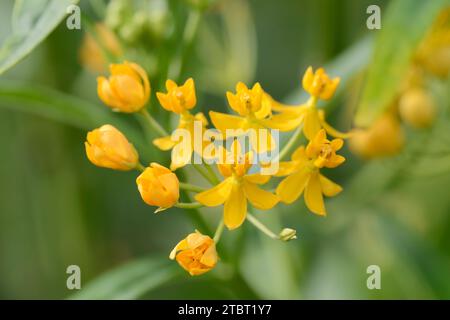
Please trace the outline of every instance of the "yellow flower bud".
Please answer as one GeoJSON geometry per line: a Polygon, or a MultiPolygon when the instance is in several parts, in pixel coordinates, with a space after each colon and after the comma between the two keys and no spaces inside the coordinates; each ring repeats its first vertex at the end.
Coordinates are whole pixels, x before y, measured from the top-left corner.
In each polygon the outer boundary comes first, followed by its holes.
{"type": "Polygon", "coordinates": [[[288,241],[292,240],[297,239],[296,232],[296,230],[294,229],[289,228],[285,228],[280,232],[279,236],[280,240],[284,241],[288,241]]]}
{"type": "Polygon", "coordinates": [[[331,79],[329,77],[325,72],[323,68],[318,68],[314,74],[312,67],[309,67],[306,71],[303,77],[302,82],[303,88],[309,93],[313,96],[320,99],[327,100],[331,99],[335,92],[337,87],[340,82],[340,78],[338,77],[331,79]]]}
{"type": "Polygon", "coordinates": [[[115,111],[130,113],[139,111],[145,106],[148,101],[150,93],[150,84],[146,73],[138,64],[127,62],[122,63],[124,64],[110,64],[110,70],[111,76],[107,79],[104,77],[97,77],[97,91],[100,98],[104,103],[115,111]]]}
{"type": "Polygon", "coordinates": [[[79,56],[81,64],[94,73],[101,73],[106,71],[107,59],[101,48],[104,47],[113,57],[119,57],[123,54],[122,49],[118,40],[114,33],[102,23],[97,23],[95,26],[95,31],[98,38],[98,43],[90,33],[86,33],[83,39],[82,45],[79,52],[79,56]]]}
{"type": "Polygon", "coordinates": [[[121,132],[111,125],[106,124],[92,131],[87,134],[87,140],[85,144],[86,153],[89,160],[94,164],[100,167],[102,167],[119,170],[130,170],[135,168],[138,164],[138,154],[134,147],[121,132]]]}
{"type": "Polygon", "coordinates": [[[191,276],[200,275],[214,268],[218,260],[215,243],[213,239],[196,231],[195,233],[191,233],[184,239],[177,244],[170,254],[170,259],[175,259],[191,276]]]}
{"type": "Polygon", "coordinates": [[[137,185],[143,201],[152,206],[157,206],[161,208],[168,208],[176,204],[179,198],[179,181],[176,175],[169,169],[156,163],[151,163],[150,167],[147,167],[139,176],[136,180],[137,185]]]}
{"type": "Polygon", "coordinates": [[[179,114],[183,113],[188,110],[192,109],[196,104],[195,84],[193,79],[189,78],[182,86],[178,86],[174,81],[170,80],[166,80],[166,85],[167,93],[165,94],[157,91],[157,97],[162,107],[168,111],[170,111],[179,114]]]}
{"type": "Polygon", "coordinates": [[[404,135],[399,121],[396,116],[391,113],[387,113],[382,116],[368,129],[356,129],[349,141],[349,146],[351,151],[360,156],[367,159],[394,155],[400,152],[404,144],[404,135]]]}
{"type": "Polygon", "coordinates": [[[230,107],[241,116],[246,116],[250,114],[254,113],[258,111],[262,108],[263,91],[261,85],[257,82],[250,90],[244,83],[240,82],[236,85],[236,94],[230,93],[232,92],[227,92],[227,97],[230,107]]]}
{"type": "Polygon", "coordinates": [[[429,127],[434,122],[436,115],[436,108],[432,98],[424,89],[420,88],[415,88],[407,91],[402,95],[399,101],[399,113],[402,120],[412,126],[418,128],[422,128],[429,127]]]}

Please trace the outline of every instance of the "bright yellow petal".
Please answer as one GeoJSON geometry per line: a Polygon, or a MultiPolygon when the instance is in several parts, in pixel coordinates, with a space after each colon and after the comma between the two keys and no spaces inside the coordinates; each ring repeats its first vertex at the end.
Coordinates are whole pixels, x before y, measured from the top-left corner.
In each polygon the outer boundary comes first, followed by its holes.
{"type": "Polygon", "coordinates": [[[229,198],[225,201],[224,210],[224,223],[230,230],[238,228],[244,221],[246,217],[247,209],[247,201],[241,185],[237,183],[233,183],[231,193],[230,191],[229,198]]]}
{"type": "Polygon", "coordinates": [[[181,142],[177,143],[173,148],[171,154],[171,164],[170,169],[173,171],[184,166],[190,162],[192,156],[193,148],[192,144],[189,142],[185,143],[182,139],[181,142]]]}
{"type": "Polygon", "coordinates": [[[304,197],[306,205],[310,211],[316,214],[321,215],[326,215],[326,211],[325,209],[321,186],[319,178],[319,172],[314,172],[311,176],[307,184],[305,189],[305,193],[304,197]]]}
{"type": "Polygon", "coordinates": [[[243,187],[244,191],[247,198],[255,208],[263,210],[267,210],[272,208],[278,203],[279,199],[277,196],[272,193],[267,191],[260,188],[255,184],[245,181],[244,180],[243,187]]]}
{"type": "Polygon", "coordinates": [[[216,128],[224,133],[225,133],[227,129],[233,129],[235,130],[242,129],[244,125],[245,121],[245,119],[241,117],[212,111],[211,110],[209,114],[213,124],[216,128]]]}
{"type": "Polygon", "coordinates": [[[309,179],[311,175],[311,172],[305,168],[287,177],[281,181],[276,190],[276,193],[282,202],[290,204],[299,198],[303,192],[309,179]]]}
{"type": "Polygon", "coordinates": [[[325,121],[325,115],[324,110],[319,110],[319,117],[321,125],[326,131],[329,135],[336,138],[347,139],[353,136],[355,132],[351,131],[350,131],[346,133],[339,131],[334,128],[329,124],[325,121]]]}
{"type": "Polygon", "coordinates": [[[291,131],[298,127],[303,122],[304,118],[303,114],[298,115],[296,114],[292,114],[288,112],[274,115],[268,119],[262,120],[259,122],[266,127],[279,130],[285,132],[291,131]]]}
{"type": "Polygon", "coordinates": [[[342,191],[342,187],[330,180],[324,176],[320,174],[319,177],[320,182],[322,189],[323,194],[328,197],[331,197],[336,195],[342,191]]]}
{"type": "Polygon", "coordinates": [[[167,137],[158,138],[153,140],[153,144],[161,150],[166,151],[171,149],[175,146],[176,142],[172,140],[171,141],[171,136],[165,136],[167,137]]]}
{"type": "Polygon", "coordinates": [[[214,187],[210,189],[197,194],[195,197],[196,200],[206,206],[212,207],[217,206],[222,204],[229,198],[233,183],[233,181],[231,178],[227,178],[219,184],[214,187]]]}
{"type": "Polygon", "coordinates": [[[286,176],[292,173],[296,170],[298,169],[298,162],[294,161],[287,161],[285,162],[279,162],[279,167],[277,173],[274,175],[278,177],[285,176],[286,176]]]}
{"type": "Polygon", "coordinates": [[[321,124],[320,122],[318,113],[316,108],[314,107],[310,107],[306,112],[304,120],[304,126],[303,131],[308,140],[312,141],[318,132],[319,132],[321,128],[321,124]]]}
{"type": "Polygon", "coordinates": [[[244,176],[244,180],[245,180],[251,183],[258,184],[264,184],[268,182],[270,180],[271,176],[267,175],[255,174],[252,174],[244,176]]]}

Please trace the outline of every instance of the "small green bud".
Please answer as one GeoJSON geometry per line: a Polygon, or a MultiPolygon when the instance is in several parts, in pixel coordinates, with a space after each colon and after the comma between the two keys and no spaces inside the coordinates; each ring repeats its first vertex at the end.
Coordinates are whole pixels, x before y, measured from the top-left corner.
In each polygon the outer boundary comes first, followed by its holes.
{"type": "Polygon", "coordinates": [[[296,230],[289,228],[285,228],[280,232],[279,237],[279,239],[286,242],[292,240],[297,239],[296,232],[296,230]]]}

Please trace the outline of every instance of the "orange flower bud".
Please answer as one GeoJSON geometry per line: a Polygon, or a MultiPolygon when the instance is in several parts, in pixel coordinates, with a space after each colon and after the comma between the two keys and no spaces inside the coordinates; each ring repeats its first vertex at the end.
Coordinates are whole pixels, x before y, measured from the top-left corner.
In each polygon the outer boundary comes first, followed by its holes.
{"type": "Polygon", "coordinates": [[[170,259],[176,259],[180,266],[184,268],[191,276],[203,274],[214,268],[218,260],[215,243],[213,239],[196,231],[195,233],[191,233],[184,239],[177,244],[170,254],[170,259]]]}
{"type": "Polygon", "coordinates": [[[436,115],[436,108],[432,98],[425,90],[420,88],[412,89],[405,92],[401,97],[399,101],[399,113],[402,120],[412,126],[418,128],[422,128],[429,127],[434,122],[436,115]]]}
{"type": "Polygon", "coordinates": [[[136,180],[137,185],[143,201],[152,206],[157,206],[161,208],[168,208],[176,204],[179,198],[179,181],[176,175],[169,169],[156,163],[151,163],[150,167],[147,167],[139,176],[136,180]]]}
{"type": "Polygon", "coordinates": [[[138,64],[127,62],[122,63],[124,64],[110,64],[110,70],[111,76],[107,79],[104,77],[97,77],[97,91],[100,98],[104,103],[115,111],[130,113],[140,111],[146,104],[149,98],[150,92],[150,84],[146,73],[138,64]]]}
{"type": "Polygon", "coordinates": [[[94,164],[100,167],[102,167],[119,170],[130,170],[135,168],[138,164],[138,154],[134,147],[121,132],[111,125],[106,124],[92,131],[87,134],[87,140],[85,144],[86,153],[89,160],[94,164]]]}
{"type": "Polygon", "coordinates": [[[311,66],[306,71],[303,77],[302,83],[305,90],[313,96],[324,100],[328,100],[332,98],[340,81],[339,77],[333,78],[335,79],[330,79],[323,68],[318,68],[314,74],[311,66]]]}

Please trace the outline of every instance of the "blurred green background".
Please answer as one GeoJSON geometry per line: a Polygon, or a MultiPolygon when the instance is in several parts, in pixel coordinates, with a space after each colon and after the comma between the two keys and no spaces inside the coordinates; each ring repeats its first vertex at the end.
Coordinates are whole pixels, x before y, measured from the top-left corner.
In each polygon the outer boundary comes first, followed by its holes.
{"type": "MultiPolygon", "coordinates": [[[[281,205],[272,211],[255,213],[274,230],[287,226],[297,229],[299,240],[283,243],[266,238],[250,225],[224,234],[218,249],[227,252],[215,271],[193,279],[166,258],[174,245],[194,228],[188,214],[179,209],[172,209],[157,215],[141,201],[135,185],[136,172],[123,173],[94,167],[86,158],[83,143],[90,124],[81,129],[55,120],[38,110],[20,108],[23,100],[0,94],[0,143],[1,147],[0,184],[0,299],[67,298],[74,293],[66,288],[66,266],[73,264],[81,266],[83,287],[95,292],[83,297],[185,299],[212,298],[318,299],[322,298],[381,299],[450,299],[450,197],[449,101],[447,85],[436,86],[440,115],[433,129],[419,132],[408,132],[408,143],[403,153],[393,158],[363,162],[345,150],[347,163],[326,175],[343,185],[344,193],[327,201],[328,217],[322,218],[309,213],[301,200],[290,206],[281,205]],[[370,265],[380,265],[382,290],[368,290],[366,268],[370,265]]],[[[331,66],[330,75],[342,77],[346,87],[332,103],[330,121],[343,131],[350,128],[355,105],[360,95],[365,68],[370,62],[374,39],[379,31],[366,29],[366,6],[376,4],[382,8],[382,19],[389,1],[282,0],[218,1],[204,13],[196,40],[181,79],[193,74],[196,79],[201,109],[226,109],[225,90],[232,90],[237,81],[258,82],[278,100],[300,102],[300,78],[307,66],[331,66]]],[[[18,84],[50,88],[90,102],[97,109],[107,111],[97,97],[95,75],[80,66],[78,53],[86,27],[82,18],[82,30],[68,30],[64,22],[25,59],[0,77],[0,88],[18,84]]],[[[13,1],[1,1],[0,6],[0,41],[9,35],[13,1]]],[[[149,145],[145,152],[145,161],[169,159],[149,145]]],[[[212,226],[219,221],[220,212],[208,209],[201,213],[212,226]]],[[[187,4],[181,1],[170,1],[169,9],[176,7],[175,20],[186,11],[187,4]]],[[[80,6],[94,20],[99,19],[89,1],[81,1],[80,6]]],[[[161,79],[154,80],[150,71],[149,75],[155,91],[161,79]]],[[[156,45],[149,44],[149,51],[158,54],[156,45]]],[[[128,116],[127,124],[138,125],[128,116]]]]}

